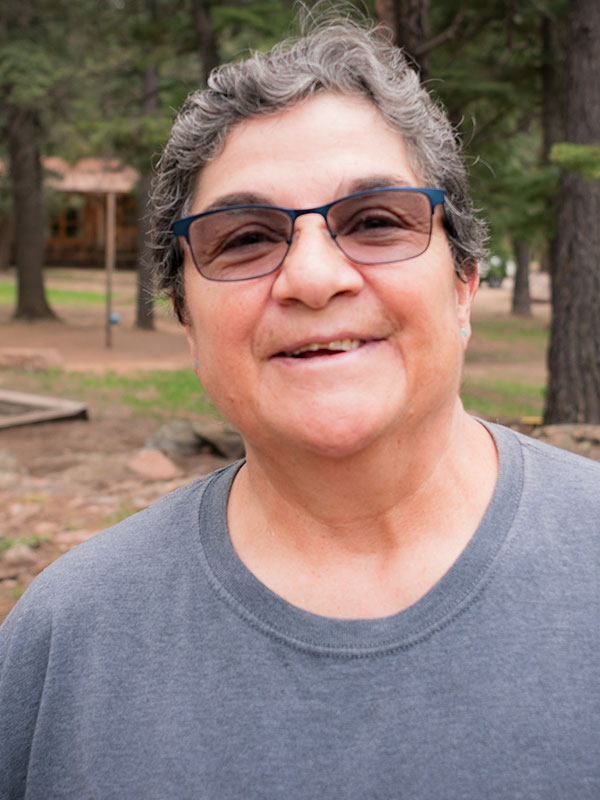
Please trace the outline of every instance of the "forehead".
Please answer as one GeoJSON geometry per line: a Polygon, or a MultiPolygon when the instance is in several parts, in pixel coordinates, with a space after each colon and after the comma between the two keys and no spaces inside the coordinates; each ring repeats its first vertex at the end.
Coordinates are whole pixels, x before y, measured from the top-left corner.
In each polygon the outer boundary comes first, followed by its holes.
{"type": "Polygon", "coordinates": [[[199,174],[191,213],[199,213],[229,194],[246,192],[259,196],[268,202],[297,207],[325,203],[356,190],[358,184],[386,184],[417,186],[420,182],[402,137],[387,122],[375,106],[366,98],[322,93],[275,114],[251,118],[240,123],[230,132],[221,151],[199,174]]]}

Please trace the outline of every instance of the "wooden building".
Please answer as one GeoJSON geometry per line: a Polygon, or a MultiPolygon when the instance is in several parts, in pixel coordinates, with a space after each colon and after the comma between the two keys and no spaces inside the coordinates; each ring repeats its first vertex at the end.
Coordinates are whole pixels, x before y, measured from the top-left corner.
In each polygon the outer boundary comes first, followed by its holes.
{"type": "Polygon", "coordinates": [[[134,191],[140,174],[131,166],[124,166],[118,159],[85,158],[72,165],[59,157],[46,157],[43,162],[46,173],[45,183],[52,191],[47,218],[47,229],[45,259],[47,265],[104,267],[106,224],[106,194],[112,192],[117,195],[116,256],[118,267],[135,268],[137,257],[138,218],[138,205],[134,191]]]}

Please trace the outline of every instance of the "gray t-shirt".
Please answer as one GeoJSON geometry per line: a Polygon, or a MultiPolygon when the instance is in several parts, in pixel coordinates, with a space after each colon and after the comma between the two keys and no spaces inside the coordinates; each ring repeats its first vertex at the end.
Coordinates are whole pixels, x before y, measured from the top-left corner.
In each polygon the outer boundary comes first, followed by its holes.
{"type": "Polygon", "coordinates": [[[336,620],[304,612],[272,593],[245,568],[232,549],[226,526],[226,502],[236,465],[176,491],[148,509],[95,537],[50,566],[33,584],[10,615],[0,635],[0,798],[121,800],[354,798],[575,800],[600,797],[600,465],[541,444],[500,427],[490,426],[500,453],[500,472],[495,494],[477,532],[451,569],[418,603],[398,614],[378,620],[336,620]]]}

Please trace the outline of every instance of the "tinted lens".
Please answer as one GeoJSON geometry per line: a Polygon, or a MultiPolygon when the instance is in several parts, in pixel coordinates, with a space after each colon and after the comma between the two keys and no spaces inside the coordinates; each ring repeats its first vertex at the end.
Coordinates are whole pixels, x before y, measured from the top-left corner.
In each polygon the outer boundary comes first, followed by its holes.
{"type": "Polygon", "coordinates": [[[336,242],[347,256],[358,263],[373,264],[405,260],[418,256],[427,249],[431,235],[432,217],[431,203],[427,195],[418,192],[390,191],[376,192],[342,200],[331,207],[328,217],[330,228],[336,235],[336,242]]]}
{"type": "Polygon", "coordinates": [[[263,275],[275,270],[283,260],[287,251],[292,227],[291,219],[284,212],[267,208],[249,206],[241,208],[218,211],[199,218],[190,224],[188,235],[193,258],[199,271],[209,279],[227,281],[243,280],[263,275]]]}

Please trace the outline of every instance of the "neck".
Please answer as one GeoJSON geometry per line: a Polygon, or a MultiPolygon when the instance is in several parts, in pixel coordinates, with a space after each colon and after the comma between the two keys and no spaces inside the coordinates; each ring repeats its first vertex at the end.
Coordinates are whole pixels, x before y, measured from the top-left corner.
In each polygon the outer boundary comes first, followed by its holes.
{"type": "Polygon", "coordinates": [[[242,561],[271,588],[306,609],[343,616],[382,616],[380,612],[391,613],[410,603],[444,573],[470,539],[492,495],[496,476],[495,449],[487,431],[464,413],[459,402],[444,420],[408,432],[401,438],[388,439],[351,456],[337,459],[309,453],[277,454],[277,459],[248,445],[248,462],[234,483],[228,513],[232,541],[242,561]],[[363,608],[364,598],[374,596],[365,585],[360,588],[361,599],[358,604],[342,597],[315,606],[308,584],[312,581],[315,596],[323,597],[323,585],[348,585],[350,595],[356,574],[364,577],[372,566],[372,579],[380,588],[389,578],[389,586],[398,587],[399,570],[404,571],[402,599],[395,588],[387,599],[375,598],[373,608],[363,608]],[[302,585],[296,592],[292,573],[306,576],[302,585]],[[425,582],[414,579],[423,574],[423,561],[427,564],[425,582]]]}

